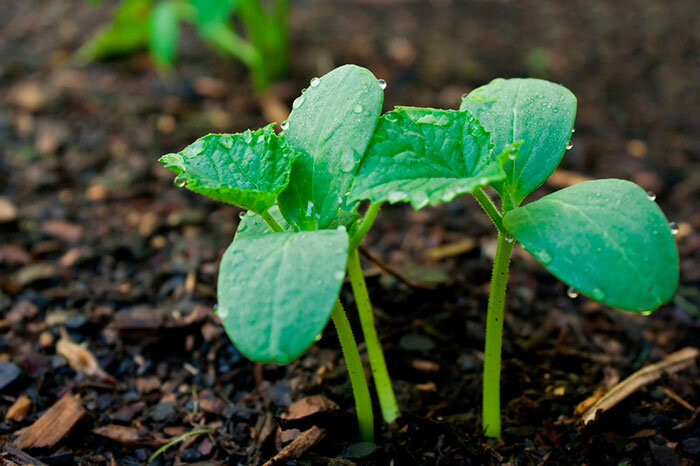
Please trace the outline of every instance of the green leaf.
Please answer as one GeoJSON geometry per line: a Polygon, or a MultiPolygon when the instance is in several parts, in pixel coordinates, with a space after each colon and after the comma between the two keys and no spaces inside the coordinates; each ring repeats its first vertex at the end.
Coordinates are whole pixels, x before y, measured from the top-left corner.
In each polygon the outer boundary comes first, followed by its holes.
{"type": "Polygon", "coordinates": [[[80,48],[77,53],[81,60],[88,62],[132,53],[137,50],[144,49],[148,43],[149,31],[149,22],[152,6],[151,0],[124,0],[119,6],[112,23],[80,48]]]}
{"type": "Polygon", "coordinates": [[[506,179],[494,185],[506,204],[519,205],[526,196],[546,181],[559,164],[571,137],[577,104],[575,96],[565,87],[547,81],[536,79],[495,79],[490,83],[474,90],[462,102],[460,110],[469,109],[491,135],[494,153],[500,153],[507,144],[524,141],[515,160],[510,160],[505,164],[506,179]]]}
{"type": "Polygon", "coordinates": [[[548,270],[561,280],[587,296],[616,308],[634,311],[652,311],[672,298],[678,284],[679,268],[677,248],[667,220],[656,203],[649,199],[644,191],[634,183],[615,179],[584,182],[561,190],[507,213],[503,219],[504,227],[548,270]]]}
{"type": "Polygon", "coordinates": [[[379,118],[383,99],[383,91],[374,75],[366,69],[352,65],[344,65],[319,78],[314,78],[308,89],[295,101],[288,122],[288,128],[284,132],[290,147],[303,154],[294,163],[289,188],[284,191],[279,199],[280,208],[286,219],[298,229],[309,230],[326,227],[331,224],[345,198],[379,118]]]}
{"type": "Polygon", "coordinates": [[[191,5],[194,7],[194,18],[199,28],[206,29],[212,26],[228,22],[232,12],[236,9],[237,1],[233,0],[190,0],[191,5]]]}
{"type": "Polygon", "coordinates": [[[273,130],[271,125],[255,131],[247,131],[241,134],[212,134],[202,137],[180,152],[164,155],[160,160],[166,167],[177,173],[176,184],[185,186],[194,191],[220,201],[232,204],[260,213],[274,205],[277,197],[289,183],[291,164],[296,155],[273,130]]]}
{"type": "Polygon", "coordinates": [[[236,237],[223,256],[220,267],[218,283],[218,314],[228,335],[242,354],[254,361],[288,363],[300,355],[311,345],[327,323],[344,278],[348,252],[348,237],[346,232],[339,230],[323,230],[321,231],[271,233],[255,237],[248,235],[236,237]]]}
{"type": "MultiPolygon", "coordinates": [[[[242,215],[236,233],[236,238],[252,237],[264,235],[272,232],[270,226],[258,215],[250,211],[242,215]]],[[[345,228],[349,236],[352,236],[356,230],[360,216],[355,212],[340,210],[335,218],[328,227],[327,229],[332,229],[345,228]]],[[[267,211],[285,231],[293,231],[292,227],[284,219],[278,207],[275,205],[267,211]]]]}
{"type": "Polygon", "coordinates": [[[369,199],[374,203],[386,201],[393,203],[401,201],[410,202],[416,210],[427,205],[450,201],[457,195],[469,192],[503,178],[502,166],[489,155],[489,136],[469,111],[442,110],[407,107],[398,107],[382,116],[353,185],[350,198],[354,200],[369,199]]]}
{"type": "Polygon", "coordinates": [[[176,4],[169,1],[160,1],[153,9],[151,14],[149,40],[150,50],[153,57],[158,66],[166,68],[171,67],[175,60],[176,51],[179,34],[179,16],[176,4]]]}

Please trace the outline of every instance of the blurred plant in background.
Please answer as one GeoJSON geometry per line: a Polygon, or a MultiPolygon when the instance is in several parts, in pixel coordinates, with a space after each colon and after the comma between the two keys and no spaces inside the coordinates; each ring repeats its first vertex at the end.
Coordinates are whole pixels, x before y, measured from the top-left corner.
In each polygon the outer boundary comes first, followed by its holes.
{"type": "Polygon", "coordinates": [[[149,0],[122,0],[111,24],[78,50],[78,55],[83,61],[88,62],[128,54],[147,48],[157,66],[163,70],[170,70],[175,64],[181,23],[188,23],[193,25],[202,39],[213,47],[239,60],[249,69],[253,86],[256,92],[261,93],[267,90],[274,81],[286,72],[288,47],[287,32],[288,0],[149,0]]]}

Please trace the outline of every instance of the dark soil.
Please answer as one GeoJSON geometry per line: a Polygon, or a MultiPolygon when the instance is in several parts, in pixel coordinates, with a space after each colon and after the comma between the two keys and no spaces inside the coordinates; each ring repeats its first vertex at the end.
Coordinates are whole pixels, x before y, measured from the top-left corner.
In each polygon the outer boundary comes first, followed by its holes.
{"type": "MultiPolygon", "coordinates": [[[[565,287],[518,248],[514,255],[505,328],[502,384],[504,439],[490,441],[480,435],[481,368],[486,301],[495,234],[471,198],[416,213],[403,206],[386,208],[364,244],[388,263],[419,280],[438,282],[436,291],[410,288],[366,263],[380,334],[404,416],[391,429],[379,424],[376,449],[357,444],[350,387],[333,329],[293,365],[257,367],[242,357],[226,338],[213,313],[218,259],[234,233],[239,211],[174,187],[171,174],[155,163],[159,155],[182,147],[207,132],[239,131],[266,123],[239,64],[212,52],[186,32],[177,73],[159,77],[144,54],[85,67],[75,66],[70,55],[107,20],[114,2],[95,7],[82,0],[5,0],[0,17],[0,218],[0,409],[3,413],[23,394],[32,404],[22,421],[0,420],[0,443],[12,442],[18,429],[32,424],[65,393],[79,394],[87,415],[54,446],[24,450],[47,464],[142,464],[165,440],[202,427],[213,433],[192,437],[158,457],[159,463],[258,464],[272,457],[292,437],[278,429],[278,419],[293,401],[319,393],[338,403],[343,413],[317,422],[328,435],[299,459],[298,464],[700,464],[700,386],[697,365],[669,375],[638,391],[583,430],[576,422],[575,407],[596,392],[681,348],[700,345],[700,67],[698,62],[700,6],[696,0],[652,1],[519,2],[363,0],[293,2],[290,78],[273,90],[287,104],[314,77],[346,61],[364,65],[389,82],[385,107],[402,104],[456,108],[461,94],[498,76],[538,76],[566,84],[580,99],[573,149],[564,158],[561,174],[540,192],[569,184],[575,176],[628,178],[653,191],[668,217],[680,224],[681,285],[673,301],[648,317],[612,310],[584,298],[568,299],[565,287]],[[79,375],[55,349],[62,329],[94,355],[108,378],[79,375]],[[473,249],[437,262],[425,254],[435,247],[469,238],[476,240],[473,249]],[[120,443],[95,432],[117,424],[139,434],[120,443]]],[[[348,287],[341,296],[357,325],[348,287]]]]}

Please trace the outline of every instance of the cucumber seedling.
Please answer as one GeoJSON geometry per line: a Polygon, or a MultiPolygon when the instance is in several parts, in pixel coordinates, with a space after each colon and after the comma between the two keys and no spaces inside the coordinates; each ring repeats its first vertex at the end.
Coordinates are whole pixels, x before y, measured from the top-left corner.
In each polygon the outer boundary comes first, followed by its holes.
{"type": "Polygon", "coordinates": [[[677,231],[674,224],[668,222],[652,195],[632,182],[616,179],[587,181],[565,188],[522,206],[522,201],[548,178],[559,164],[566,150],[570,149],[577,103],[573,94],[562,86],[538,79],[498,79],[473,91],[464,97],[460,109],[470,111],[490,134],[494,151],[507,147],[512,149],[504,164],[505,178],[492,184],[500,199],[500,210],[481,188],[472,193],[499,230],[487,311],[483,388],[482,422],[485,435],[498,438],[501,434],[500,393],[501,349],[506,287],[511,253],[516,240],[550,272],[570,287],[568,293],[573,298],[579,293],[615,308],[648,314],[671,299],[677,287],[679,276],[678,254],[673,235],[677,231]]]}
{"type": "Polygon", "coordinates": [[[308,87],[293,103],[289,119],[281,124],[284,133],[276,135],[272,125],[239,134],[212,134],[202,137],[180,152],[163,156],[160,161],[177,173],[175,184],[220,201],[246,209],[233,240],[221,260],[218,282],[218,314],[229,337],[243,355],[256,362],[288,363],[302,354],[316,339],[331,318],[334,322],[345,358],[355,399],[360,435],[364,441],[372,441],[374,423],[370,396],[359,352],[346,315],[339,300],[339,293],[347,271],[355,298],[383,418],[390,423],[398,417],[399,411],[374,324],[374,318],[361,268],[357,248],[379,212],[379,204],[370,204],[362,218],[358,213],[358,203],[350,201],[349,192],[381,115],[385,83],[367,70],[353,65],[345,65],[320,78],[313,78],[308,87]]]}

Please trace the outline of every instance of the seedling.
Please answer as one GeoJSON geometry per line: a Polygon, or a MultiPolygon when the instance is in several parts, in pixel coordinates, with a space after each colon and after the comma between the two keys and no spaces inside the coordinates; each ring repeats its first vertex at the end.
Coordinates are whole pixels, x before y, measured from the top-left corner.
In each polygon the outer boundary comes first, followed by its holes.
{"type": "Polygon", "coordinates": [[[116,12],[112,24],[83,46],[78,53],[83,60],[90,61],[131,53],[137,50],[148,48],[155,63],[162,69],[170,69],[175,61],[181,21],[194,26],[203,40],[215,48],[241,61],[250,71],[254,87],[259,92],[264,91],[287,70],[287,28],[288,0],[278,0],[271,2],[254,0],[123,0],[116,12]],[[245,30],[245,37],[236,31],[232,19],[234,14],[245,30]]]}
{"type": "Polygon", "coordinates": [[[652,195],[633,183],[623,180],[611,179],[583,182],[550,194],[520,207],[521,202],[547,179],[559,164],[566,150],[572,147],[571,139],[576,109],[576,97],[563,86],[536,79],[498,79],[466,95],[459,109],[470,111],[491,135],[494,151],[507,147],[512,149],[504,165],[505,178],[492,184],[500,198],[500,210],[480,188],[473,194],[499,231],[488,305],[484,367],[482,423],[486,436],[499,437],[501,433],[499,388],[500,384],[501,350],[506,285],[513,243],[515,239],[550,272],[570,287],[568,295],[574,298],[579,292],[595,300],[619,309],[648,314],[671,299],[678,284],[679,272],[678,254],[673,235],[678,230],[668,222],[652,195]]]}
{"type": "Polygon", "coordinates": [[[331,318],[335,325],[349,372],[362,440],[373,441],[373,417],[370,396],[356,343],[338,295],[347,270],[355,297],[382,413],[387,422],[394,421],[399,412],[373,321],[372,309],[360,265],[357,248],[379,212],[379,204],[371,204],[362,219],[358,213],[358,203],[349,201],[349,192],[380,117],[385,84],[366,69],[346,65],[310,82],[309,87],[294,101],[289,119],[282,123],[283,135],[274,134],[273,125],[240,134],[212,134],[199,139],[179,153],[165,155],[160,160],[177,174],[175,184],[248,210],[240,222],[234,239],[221,260],[218,284],[218,313],[231,340],[244,355],[257,362],[289,363],[303,353],[316,339],[331,318]]]}

